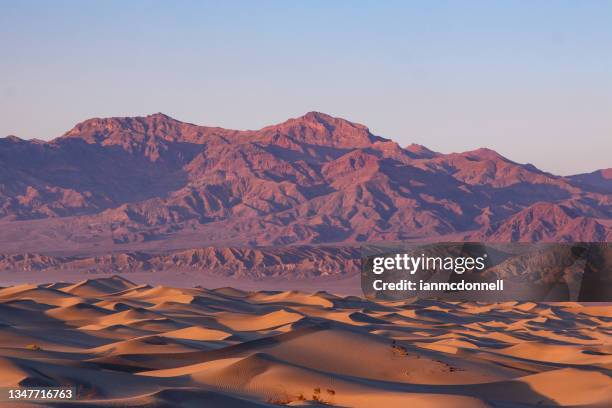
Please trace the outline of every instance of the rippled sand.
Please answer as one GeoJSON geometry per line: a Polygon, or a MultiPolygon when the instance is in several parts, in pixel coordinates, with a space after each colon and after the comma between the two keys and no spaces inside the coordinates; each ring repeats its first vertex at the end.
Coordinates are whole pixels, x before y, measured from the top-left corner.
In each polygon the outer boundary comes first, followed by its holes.
{"type": "Polygon", "coordinates": [[[573,303],[557,304],[516,303],[484,304],[423,301],[412,303],[375,303],[356,297],[342,297],[323,292],[311,294],[299,292],[247,292],[229,288],[216,289],[156,287],[137,285],[117,276],[74,284],[22,285],[0,289],[0,386],[77,386],[80,399],[48,406],[225,407],[328,404],[338,406],[382,407],[457,407],[569,405],[607,407],[612,403],[612,306],[587,306],[573,303]]]}

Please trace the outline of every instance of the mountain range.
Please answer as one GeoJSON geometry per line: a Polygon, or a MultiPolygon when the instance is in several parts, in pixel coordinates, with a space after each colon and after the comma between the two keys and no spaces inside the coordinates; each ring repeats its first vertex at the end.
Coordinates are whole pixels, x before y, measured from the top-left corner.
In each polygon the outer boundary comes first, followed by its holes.
{"type": "Polygon", "coordinates": [[[418,240],[461,241],[609,241],[612,237],[612,169],[602,169],[589,174],[562,177],[542,171],[530,164],[519,164],[487,148],[460,153],[442,154],[416,144],[403,147],[391,140],[372,134],[366,126],[317,112],[312,113],[258,130],[230,130],[184,123],[160,113],[144,117],[88,119],[52,141],[23,140],[11,135],[0,140],[0,253],[13,254],[32,252],[61,256],[136,251],[175,251],[201,247],[230,248],[276,247],[289,245],[354,246],[367,242],[418,240]]]}

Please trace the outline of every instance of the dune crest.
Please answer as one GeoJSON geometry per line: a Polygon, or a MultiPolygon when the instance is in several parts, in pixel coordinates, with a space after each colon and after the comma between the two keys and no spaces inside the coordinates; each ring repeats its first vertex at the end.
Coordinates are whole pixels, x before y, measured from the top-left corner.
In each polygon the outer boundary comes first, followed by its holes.
{"type": "Polygon", "coordinates": [[[229,288],[210,289],[139,286],[123,278],[117,276],[71,284],[24,285],[0,289],[0,386],[43,386],[76,385],[82,402],[97,406],[237,406],[304,405],[414,407],[464,407],[570,405],[585,407],[605,407],[612,399],[612,340],[609,318],[612,306],[588,306],[576,303],[549,304],[510,302],[494,304],[454,303],[435,301],[374,303],[355,296],[344,297],[324,292],[251,292],[229,288]]]}

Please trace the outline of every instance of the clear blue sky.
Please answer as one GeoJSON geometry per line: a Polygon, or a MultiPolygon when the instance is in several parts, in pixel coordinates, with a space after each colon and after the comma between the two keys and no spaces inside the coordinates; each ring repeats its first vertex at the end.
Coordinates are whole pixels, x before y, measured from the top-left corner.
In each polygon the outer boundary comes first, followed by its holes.
{"type": "Polygon", "coordinates": [[[612,1],[370,1],[250,1],[178,2],[126,1],[0,1],[0,137],[10,134],[47,139],[60,135],[76,123],[89,117],[142,115],[161,111],[183,121],[241,129],[256,129],[315,109],[368,125],[374,133],[394,139],[403,145],[415,142],[443,152],[462,151],[487,146],[519,162],[530,162],[545,170],[567,175],[612,166],[612,1]]]}

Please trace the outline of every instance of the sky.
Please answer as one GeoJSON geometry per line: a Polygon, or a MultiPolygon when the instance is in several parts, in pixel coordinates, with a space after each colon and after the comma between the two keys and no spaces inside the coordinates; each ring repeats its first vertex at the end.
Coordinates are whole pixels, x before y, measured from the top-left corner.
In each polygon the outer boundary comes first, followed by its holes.
{"type": "Polygon", "coordinates": [[[533,164],[546,171],[564,175],[612,167],[612,1],[194,1],[0,1],[0,136],[47,139],[59,136],[79,122],[91,117],[138,116],[159,112],[187,122],[237,129],[256,129],[316,110],[367,125],[373,133],[395,140],[403,146],[415,142],[445,153],[488,147],[517,162],[533,164]]]}

